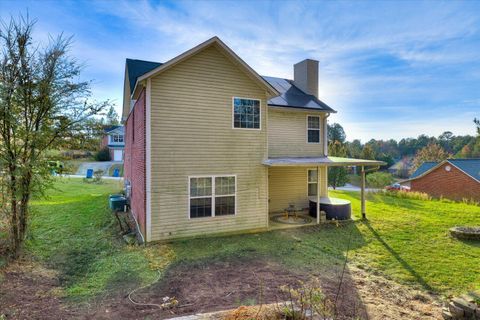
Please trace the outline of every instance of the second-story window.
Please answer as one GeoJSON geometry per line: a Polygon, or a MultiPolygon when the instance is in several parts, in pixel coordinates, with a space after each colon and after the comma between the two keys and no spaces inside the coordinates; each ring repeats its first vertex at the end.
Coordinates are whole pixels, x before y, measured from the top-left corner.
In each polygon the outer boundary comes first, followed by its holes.
{"type": "Polygon", "coordinates": [[[310,143],[320,143],[320,116],[307,116],[307,142],[310,143]]]}
{"type": "Polygon", "coordinates": [[[239,98],[235,97],[233,100],[233,128],[250,129],[260,129],[260,100],[256,99],[239,98]]]}
{"type": "Polygon", "coordinates": [[[114,143],[123,143],[124,141],[124,137],[125,136],[116,134],[111,136],[111,142],[114,143]]]}

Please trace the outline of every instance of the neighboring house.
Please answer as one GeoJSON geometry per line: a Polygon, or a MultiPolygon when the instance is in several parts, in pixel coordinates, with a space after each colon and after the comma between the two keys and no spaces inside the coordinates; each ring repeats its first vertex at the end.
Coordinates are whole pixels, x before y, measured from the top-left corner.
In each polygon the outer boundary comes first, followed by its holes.
{"type": "Polygon", "coordinates": [[[101,146],[102,148],[107,147],[110,152],[110,156],[112,161],[123,161],[124,157],[125,140],[124,137],[125,136],[124,131],[124,126],[112,126],[104,129],[104,135],[102,139],[101,146]]]}
{"type": "Polygon", "coordinates": [[[454,200],[461,200],[465,199],[470,200],[480,201],[480,159],[448,159],[441,162],[425,162],[415,171],[409,179],[402,182],[402,184],[410,186],[412,191],[424,192],[434,197],[438,198],[442,197],[454,200]]]}
{"type": "Polygon", "coordinates": [[[412,166],[412,161],[413,157],[405,157],[398,161],[388,168],[388,172],[396,176],[403,178],[408,178],[409,172],[412,166]]]}
{"type": "MultiPolygon", "coordinates": [[[[123,113],[122,120],[125,124],[125,180],[132,213],[146,242],[203,235],[269,229],[269,213],[282,211],[291,204],[301,208],[309,208],[309,198],[319,199],[327,196],[327,166],[376,165],[383,163],[374,161],[327,157],[327,118],[334,110],[318,99],[318,61],[304,60],[294,66],[294,80],[260,76],[218,38],[215,37],[162,64],[139,60],[126,59],[123,113]]],[[[320,216],[317,204],[317,223],[320,216]]]]}

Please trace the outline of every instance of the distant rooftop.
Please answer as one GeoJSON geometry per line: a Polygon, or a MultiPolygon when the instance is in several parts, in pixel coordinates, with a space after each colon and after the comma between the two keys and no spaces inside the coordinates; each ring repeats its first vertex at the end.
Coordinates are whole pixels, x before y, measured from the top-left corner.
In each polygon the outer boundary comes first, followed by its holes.
{"type": "Polygon", "coordinates": [[[410,179],[415,178],[421,175],[434,167],[439,163],[437,162],[425,162],[421,164],[411,176],[410,179]]]}
{"type": "Polygon", "coordinates": [[[124,126],[120,125],[114,125],[112,126],[106,127],[104,128],[104,132],[107,134],[115,131],[115,133],[120,134],[124,134],[124,126]]]}
{"type": "MultiPolygon", "coordinates": [[[[480,159],[447,159],[447,161],[467,174],[475,179],[480,182],[480,159]]],[[[425,162],[411,175],[410,179],[416,178],[438,165],[441,162],[425,162]]]]}
{"type": "MultiPolygon", "coordinates": [[[[317,110],[331,112],[337,112],[314,96],[304,92],[294,85],[292,80],[273,77],[263,76],[261,77],[265,80],[278,91],[280,95],[269,100],[267,105],[282,107],[291,107],[295,108],[317,110]]],[[[133,93],[136,82],[139,77],[160,66],[163,63],[132,59],[126,59],[126,64],[128,72],[130,88],[130,93],[133,93]]]]}
{"type": "Polygon", "coordinates": [[[449,159],[448,161],[475,179],[480,182],[480,159],[449,159]]]}

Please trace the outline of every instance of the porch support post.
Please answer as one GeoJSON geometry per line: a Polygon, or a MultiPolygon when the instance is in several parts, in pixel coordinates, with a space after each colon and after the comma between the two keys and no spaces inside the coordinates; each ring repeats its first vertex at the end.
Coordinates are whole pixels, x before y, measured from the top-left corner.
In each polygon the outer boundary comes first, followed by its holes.
{"type": "Polygon", "coordinates": [[[317,224],[320,224],[320,187],[321,189],[320,180],[320,168],[321,167],[317,166],[317,199],[316,204],[317,224]]]}
{"type": "Polygon", "coordinates": [[[366,219],[366,212],[365,193],[365,170],[364,166],[361,166],[361,207],[362,219],[366,219]]]}

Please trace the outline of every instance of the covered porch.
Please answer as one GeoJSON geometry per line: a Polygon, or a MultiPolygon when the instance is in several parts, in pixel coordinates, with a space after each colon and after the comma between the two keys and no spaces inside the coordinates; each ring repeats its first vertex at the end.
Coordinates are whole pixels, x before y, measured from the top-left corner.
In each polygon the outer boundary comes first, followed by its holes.
{"type": "Polygon", "coordinates": [[[262,163],[268,167],[269,201],[269,228],[288,228],[303,225],[310,225],[319,224],[325,220],[325,213],[331,219],[346,210],[342,206],[350,208],[350,204],[343,200],[329,197],[328,190],[328,168],[338,166],[347,167],[358,166],[361,170],[361,189],[360,193],[361,203],[361,217],[366,219],[365,184],[366,171],[375,170],[386,163],[381,161],[334,157],[326,157],[293,157],[269,158],[262,163]],[[331,213],[339,208],[339,212],[331,213]]]}

